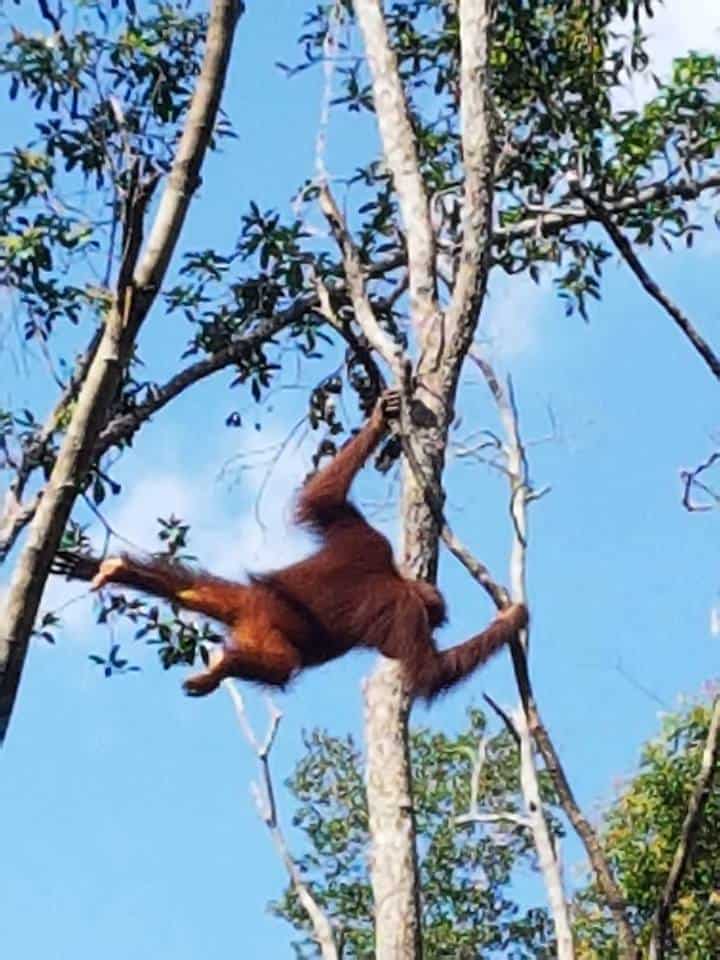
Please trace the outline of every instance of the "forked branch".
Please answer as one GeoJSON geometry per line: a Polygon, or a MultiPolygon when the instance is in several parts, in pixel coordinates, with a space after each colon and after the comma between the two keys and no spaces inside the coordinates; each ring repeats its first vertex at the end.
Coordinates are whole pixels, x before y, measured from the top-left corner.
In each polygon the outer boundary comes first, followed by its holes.
{"type": "MultiPolygon", "coordinates": [[[[638,955],[634,932],[629,920],[627,905],[611,870],[596,833],[578,805],[553,742],[542,721],[534,696],[529,670],[527,642],[513,644],[512,655],[515,677],[523,709],[513,716],[515,727],[524,716],[527,729],[537,745],[565,813],[583,843],[599,887],[618,930],[620,956],[625,960],[636,960],[638,955]]],[[[497,406],[504,432],[511,491],[511,510],[513,522],[513,541],[511,559],[511,591],[513,600],[524,599],[525,589],[527,535],[527,506],[533,495],[528,482],[525,450],[521,438],[517,412],[511,388],[504,388],[487,359],[473,352],[469,356],[482,372],[497,406]]],[[[530,773],[525,756],[526,776],[530,785],[530,773]]],[[[523,730],[518,729],[522,744],[523,730]]]]}

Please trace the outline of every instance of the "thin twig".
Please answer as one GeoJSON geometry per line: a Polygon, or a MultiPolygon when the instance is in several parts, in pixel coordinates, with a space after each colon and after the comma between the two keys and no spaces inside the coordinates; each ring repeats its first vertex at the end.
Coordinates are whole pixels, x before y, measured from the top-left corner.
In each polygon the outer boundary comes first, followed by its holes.
{"type": "Polygon", "coordinates": [[[509,713],[503,708],[487,693],[483,693],[483,697],[488,704],[503,722],[518,747],[520,740],[520,736],[509,713]]]}
{"type": "Polygon", "coordinates": [[[510,812],[486,813],[478,811],[465,814],[456,817],[455,822],[458,826],[477,823],[482,824],[509,823],[527,829],[533,828],[529,818],[510,812]]]}
{"type": "Polygon", "coordinates": [[[694,469],[681,471],[681,476],[684,486],[682,503],[689,512],[698,512],[711,510],[716,506],[720,505],[720,496],[705,484],[699,481],[699,476],[720,460],[720,451],[712,453],[704,462],[694,469]],[[700,503],[695,502],[692,497],[692,492],[695,487],[700,489],[714,500],[714,504],[700,503]]]}
{"type": "MultiPolygon", "coordinates": [[[[525,218],[509,226],[496,228],[493,234],[493,244],[504,244],[534,236],[549,237],[554,236],[571,227],[584,225],[597,219],[595,214],[583,204],[575,207],[566,206],[569,198],[560,199],[559,205],[537,215],[525,218]]],[[[675,199],[695,200],[704,192],[720,188],[720,173],[715,173],[703,179],[689,181],[681,180],[674,183],[663,181],[605,202],[604,209],[611,216],[621,216],[654,203],[675,199]]]]}
{"type": "Polygon", "coordinates": [[[473,767],[471,778],[471,788],[469,808],[470,812],[476,812],[479,808],[479,791],[480,779],[486,763],[487,755],[487,742],[485,737],[480,737],[478,745],[476,758],[473,767]]]}
{"type": "Polygon", "coordinates": [[[43,17],[48,20],[52,27],[54,32],[59,33],[63,30],[58,16],[51,11],[47,0],[38,0],[38,6],[43,17]]]}

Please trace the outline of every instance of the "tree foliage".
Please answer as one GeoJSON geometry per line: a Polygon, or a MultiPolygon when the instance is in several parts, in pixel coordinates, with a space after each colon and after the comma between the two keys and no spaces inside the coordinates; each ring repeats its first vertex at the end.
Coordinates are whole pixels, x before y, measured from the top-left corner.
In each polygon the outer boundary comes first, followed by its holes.
{"type": "MultiPolygon", "coordinates": [[[[424,727],[413,730],[411,744],[423,892],[424,942],[429,960],[486,956],[541,958],[555,956],[547,911],[518,896],[524,873],[536,865],[529,833],[516,825],[457,824],[470,808],[473,773],[482,742],[487,752],[478,782],[479,810],[484,814],[521,813],[516,744],[506,732],[489,735],[483,713],[471,709],[466,729],[454,736],[424,727]]],[[[353,739],[315,730],[304,736],[305,753],[286,784],[297,803],[294,824],[304,835],[306,851],[298,862],[314,894],[340,930],[346,957],[359,960],[373,957],[372,899],[367,873],[368,821],[360,753],[353,739]]],[[[706,701],[696,701],[663,718],[660,733],[643,747],[638,768],[603,815],[602,839],[645,947],[657,904],[676,849],[689,799],[695,786],[713,707],[706,701]]],[[[717,955],[720,948],[720,860],[716,840],[720,826],[720,783],[714,781],[695,848],[671,921],[674,945],[669,958],[700,960],[717,955]]],[[[617,957],[617,937],[595,884],[579,887],[574,896],[575,931],[581,960],[612,960],[617,957]]],[[[302,935],[294,944],[298,958],[317,956],[306,916],[291,888],[271,907],[302,935]]],[[[543,796],[552,811],[554,835],[562,836],[562,818],[547,780],[543,777],[543,796]]]]}
{"type": "MultiPolygon", "coordinates": [[[[108,287],[122,256],[119,224],[134,191],[167,172],[198,66],[206,16],[189,0],[170,3],[84,4],[75,11],[7,30],[0,54],[0,70],[14,110],[27,111],[31,134],[6,155],[0,175],[0,277],[22,314],[25,336],[47,340],[75,325],[79,332],[56,340],[60,400],[48,421],[31,410],[0,410],[0,464],[16,472],[18,500],[32,474],[48,475],[72,407],[74,387],[108,305],[108,287]]],[[[611,252],[568,184],[567,174],[579,172],[587,189],[604,202],[639,244],[692,239],[701,226],[691,204],[707,174],[716,171],[720,132],[719,59],[691,53],[677,61],[672,75],[640,110],[619,108],[623,87],[649,71],[644,25],[653,3],[610,0],[594,4],[516,1],[499,5],[491,62],[499,156],[495,181],[498,221],[493,244],[493,267],[512,274],[526,271],[537,280],[546,267],[569,309],[587,315],[587,298],[599,298],[602,266],[611,252]]],[[[341,257],[308,229],[317,190],[310,181],[300,189],[306,208],[289,216],[250,202],[232,250],[188,249],[161,294],[165,315],[186,325],[186,345],[176,362],[183,382],[159,380],[151,359],[138,352],[126,374],[84,490],[96,506],[120,487],[112,478],[112,461],[148,419],[200,378],[223,368],[235,372],[230,382],[260,403],[281,378],[288,347],[298,354],[316,385],[308,402],[311,426],[327,428],[317,456],[331,455],[348,424],[339,412],[347,392],[356,395],[361,411],[367,412],[381,387],[362,357],[368,346],[356,330],[341,257]],[[336,324],[330,327],[317,299],[317,280],[326,285],[336,324]]],[[[438,230],[441,294],[452,280],[460,239],[459,37],[456,4],[434,0],[397,0],[387,5],[387,23],[409,99],[420,162],[438,230]]],[[[405,245],[393,184],[376,152],[349,174],[349,216],[377,322],[398,344],[408,344],[405,245]]],[[[356,113],[374,110],[365,61],[357,51],[351,2],[344,2],[334,107],[356,113]]],[[[322,4],[307,13],[300,37],[301,62],[287,72],[315,67],[322,59],[334,5],[322,4]]],[[[218,420],[232,426],[241,421],[232,401],[218,420]]],[[[233,135],[229,119],[223,115],[215,139],[233,135]]],[[[18,531],[0,541],[0,559],[7,554],[18,531]]]]}
{"type": "MultiPolygon", "coordinates": [[[[0,70],[11,105],[27,133],[0,161],[0,280],[22,319],[23,335],[46,350],[56,394],[46,413],[21,408],[0,410],[0,467],[10,475],[9,510],[0,519],[0,561],[5,559],[35,511],[73,417],[77,396],[112,308],[129,249],[141,245],[144,220],[159,182],[169,173],[198,70],[206,22],[204,8],[191,0],[118,4],[90,0],[67,7],[40,2],[16,21],[5,5],[0,70]]],[[[497,142],[490,271],[551,277],[568,311],[587,318],[589,301],[600,297],[603,266],[613,251],[598,225],[597,207],[638,246],[690,244],[706,222],[692,203],[720,186],[720,57],[687,53],[641,108],[624,108],[623,87],[650,73],[644,32],[654,0],[511,0],[498,6],[491,53],[492,133],[497,142]]],[[[122,363],[122,379],[76,492],[95,514],[120,488],[113,469],[141,426],[202,379],[225,369],[230,386],[260,405],[280,383],[290,354],[309,381],[307,420],[322,432],[315,460],[333,452],[338,438],[350,428],[348,396],[366,414],[383,383],[366,332],[359,328],[344,251],[313,227],[321,185],[305,180],[290,212],[271,210],[255,197],[240,218],[238,237],[226,251],[204,244],[189,250],[148,300],[183,332],[176,358],[147,356],[140,344],[122,363]]],[[[422,730],[413,737],[427,955],[441,957],[502,950],[506,956],[542,957],[552,949],[547,916],[540,909],[519,907],[508,894],[515,870],[532,859],[530,838],[515,825],[499,840],[484,826],[457,826],[453,818],[466,811],[476,740],[485,732],[482,717],[473,713],[469,732],[454,740],[422,730]]],[[[392,0],[384,5],[389,36],[406,94],[422,182],[429,198],[436,262],[428,265],[441,313],[456,286],[462,242],[463,162],[460,124],[460,41],[457,3],[446,0],[392,0]]],[[[367,822],[354,744],[314,733],[308,741],[314,751],[290,785],[302,803],[298,820],[311,844],[304,866],[317,877],[323,903],[343,920],[350,955],[370,956],[370,900],[363,859],[367,822]]],[[[418,345],[409,310],[408,238],[386,157],[373,143],[346,177],[345,217],[371,313],[381,332],[411,359],[418,345]]],[[[647,923],[671,846],[700,719],[667,735],[683,749],[648,753],[638,782],[608,818],[607,845],[641,925],[647,923]]],[[[366,59],[358,46],[353,3],[344,0],[309,10],[300,37],[300,60],[288,73],[316,67],[336,40],[343,55],[335,65],[334,108],[358,115],[376,110],[366,59]]],[[[215,637],[211,630],[153,604],[117,596],[100,605],[101,622],[120,615],[133,623],[136,637],[157,646],[164,666],[192,662],[215,637]]],[[[520,809],[513,743],[493,736],[480,794],[490,811],[520,809]]],[[[688,951],[713,950],[712,930],[701,922],[717,874],[687,877],[689,899],[676,916],[678,942],[688,951]]],[[[592,887],[579,902],[588,950],[613,952],[612,935],[592,887]]],[[[175,516],[161,521],[161,551],[185,556],[188,527],[175,516]]],[[[108,677],[135,666],[112,640],[108,653],[92,657],[108,677]]],[[[78,510],[63,545],[82,550],[88,543],[78,510]]],[[[434,437],[438,481],[447,437],[443,423],[434,437]]],[[[218,415],[218,425],[241,422],[233,399],[218,415]]],[[[436,400],[451,420],[455,380],[436,400]]],[[[56,618],[46,613],[36,632],[52,641],[56,618]]],[[[213,130],[213,146],[233,132],[224,115],[213,130]]],[[[295,902],[286,898],[277,909],[301,926],[295,902]]],[[[478,319],[472,315],[463,326],[467,349],[478,319]]],[[[400,453],[397,441],[381,458],[385,467],[400,453]]],[[[463,308],[469,316],[483,298],[472,295],[463,308]]]]}
{"type": "MultiPolygon", "coordinates": [[[[472,778],[481,741],[486,755],[477,784],[481,813],[519,815],[522,809],[516,747],[508,732],[489,735],[483,713],[471,710],[466,729],[455,737],[423,727],[412,731],[411,745],[423,899],[423,946],[429,960],[497,955],[515,960],[554,956],[551,925],[545,908],[519,903],[513,888],[524,871],[535,870],[535,856],[529,830],[514,824],[458,824],[456,820],[470,810],[472,778]]],[[[305,755],[286,784],[298,804],[294,822],[306,837],[308,851],[297,861],[313,887],[313,893],[339,927],[345,958],[370,960],[373,955],[373,908],[367,867],[368,819],[360,753],[352,737],[341,738],[316,729],[305,736],[305,755]]],[[[292,888],[272,908],[306,935],[295,944],[298,957],[313,957],[316,949],[308,932],[307,919],[292,888]]],[[[552,802],[552,791],[544,780],[544,798],[552,802]]],[[[562,835],[558,816],[554,817],[555,834],[562,835]]]]}
{"type": "MultiPolygon", "coordinates": [[[[643,939],[647,944],[654,914],[680,838],[682,824],[697,777],[713,708],[706,702],[698,701],[663,717],[660,734],[643,747],[638,771],[624,788],[604,818],[604,844],[629,903],[633,906],[637,928],[645,933],[643,939]]],[[[679,960],[703,960],[720,953],[720,855],[717,839],[720,828],[720,783],[715,778],[695,843],[694,855],[683,879],[676,905],[671,915],[671,927],[674,944],[667,956],[679,960]]],[[[580,956],[589,960],[611,960],[615,955],[613,934],[595,888],[591,886],[578,896],[578,932],[582,947],[580,956]]]]}
{"type": "MultiPolygon", "coordinates": [[[[669,246],[680,236],[690,245],[699,225],[686,206],[694,185],[709,170],[716,170],[720,138],[720,106],[717,95],[720,60],[712,55],[689,54],[677,60],[670,80],[656,80],[657,94],[639,109],[620,108],[624,89],[650,70],[643,24],[655,5],[645,0],[631,3],[620,0],[590,4],[541,0],[529,4],[517,1],[498,5],[492,53],[492,78],[500,154],[495,184],[499,221],[494,247],[494,264],[511,274],[527,271],[537,280],[542,266],[550,267],[560,296],[566,301],[568,313],[576,309],[587,319],[587,298],[599,298],[602,266],[610,254],[607,244],[585,228],[587,218],[556,221],[553,214],[567,208],[574,197],[566,176],[575,172],[604,203],[617,206],[651,183],[659,187],[658,194],[624,211],[618,219],[642,246],[660,240],[669,246]]],[[[445,244],[451,251],[459,245],[459,192],[461,157],[458,104],[459,36],[456,4],[431,0],[398,0],[387,5],[387,23],[410,101],[419,155],[428,190],[447,215],[445,244]]],[[[358,231],[368,260],[398,248],[390,239],[397,214],[384,167],[375,159],[355,173],[355,180],[371,189],[371,198],[360,207],[358,231]]],[[[364,60],[359,56],[338,69],[344,86],[336,101],[351,111],[373,110],[364,60]]],[[[319,61],[329,26],[327,7],[319,6],[307,19],[302,41],[305,67],[319,61]]],[[[346,15],[352,17],[352,4],[346,3],[346,15]]]]}

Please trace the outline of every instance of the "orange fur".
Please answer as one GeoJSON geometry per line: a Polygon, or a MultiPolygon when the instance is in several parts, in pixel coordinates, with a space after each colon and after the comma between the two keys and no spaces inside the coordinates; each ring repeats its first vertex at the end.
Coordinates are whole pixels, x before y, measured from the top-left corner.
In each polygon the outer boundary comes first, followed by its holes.
{"type": "Polygon", "coordinates": [[[112,583],[128,586],[169,600],[226,624],[229,629],[221,657],[208,669],[184,682],[190,695],[203,695],[213,691],[225,677],[232,676],[282,687],[302,668],[325,663],[356,647],[369,647],[403,662],[411,692],[429,699],[466,677],[527,624],[527,610],[520,604],[503,611],[484,632],[449,650],[437,651],[431,631],[445,620],[445,600],[432,584],[403,578],[395,566],[389,541],[369,524],[347,498],[353,478],[380,441],[387,427],[382,400],[366,425],[299,493],[296,520],[316,533],[320,542],[317,551],[305,560],[276,571],[252,577],[246,586],[166,561],[115,557],[93,567],[85,557],[69,574],[93,580],[96,586],[112,583]]]}

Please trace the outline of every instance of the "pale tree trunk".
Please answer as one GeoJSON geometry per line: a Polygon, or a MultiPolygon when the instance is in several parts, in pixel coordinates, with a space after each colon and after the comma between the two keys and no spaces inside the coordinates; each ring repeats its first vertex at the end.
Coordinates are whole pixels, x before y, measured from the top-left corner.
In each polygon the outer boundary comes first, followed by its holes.
{"type": "Polygon", "coordinates": [[[103,333],[81,386],[73,414],[50,477],[41,498],[12,577],[5,605],[0,617],[0,743],[4,740],[14,705],[30,637],[49,570],[83,479],[91,466],[96,444],[119,386],[138,333],[160,288],[181,230],[213,129],[226,76],[238,10],[237,0],[214,0],[209,21],[205,55],[180,142],[145,247],[141,254],[142,225],[149,192],[141,189],[126,215],[124,249],[113,304],[106,317],[103,333]]]}
{"type": "MultiPolygon", "coordinates": [[[[442,475],[447,437],[460,370],[473,335],[485,292],[491,222],[494,146],[492,142],[487,70],[491,12],[487,0],[466,0],[460,3],[461,71],[461,117],[464,169],[462,241],[451,304],[443,311],[436,298],[435,241],[430,220],[428,199],[419,166],[406,99],[389,42],[381,0],[355,0],[354,6],[366,48],[384,157],[393,179],[406,235],[411,318],[421,349],[413,386],[396,355],[387,350],[383,352],[403,390],[405,401],[401,429],[406,443],[412,443],[414,463],[405,465],[403,477],[403,562],[405,575],[432,581],[436,579],[440,525],[427,495],[436,505],[442,503],[442,475]]],[[[398,664],[382,663],[368,682],[366,700],[367,777],[371,840],[371,877],[375,907],[375,956],[380,960],[416,960],[422,956],[421,920],[407,727],[409,703],[398,664]]],[[[357,318],[372,343],[374,331],[361,319],[361,289],[353,299],[357,318]]]]}
{"type": "Polygon", "coordinates": [[[379,960],[394,960],[398,958],[419,958],[422,954],[420,919],[419,886],[416,879],[417,872],[414,816],[412,804],[411,772],[407,736],[407,723],[410,706],[401,671],[395,662],[383,661],[368,682],[365,694],[365,731],[367,746],[367,768],[366,785],[369,814],[369,829],[371,838],[370,869],[374,897],[376,938],[375,957],[379,960]]]}
{"type": "MultiPolygon", "coordinates": [[[[370,867],[375,908],[376,960],[422,957],[420,890],[417,865],[411,771],[408,744],[408,721],[411,704],[405,687],[402,668],[396,661],[383,660],[366,683],[365,729],[367,757],[366,781],[371,842],[370,867]]],[[[406,465],[403,480],[403,568],[406,575],[432,581],[436,578],[438,547],[438,526],[412,471],[406,465]]],[[[439,466],[438,457],[432,457],[428,463],[419,462],[430,475],[433,461],[439,466]]],[[[434,431],[437,452],[442,450],[444,439],[434,431]]]]}
{"type": "MultiPolygon", "coordinates": [[[[460,31],[460,116],[464,175],[461,217],[462,245],[455,260],[448,261],[453,272],[450,302],[442,309],[436,294],[435,261],[436,240],[430,224],[428,200],[420,171],[404,92],[389,41],[380,0],[355,0],[354,5],[366,48],[385,162],[392,175],[406,237],[411,326],[416,333],[420,358],[414,370],[378,326],[366,290],[362,266],[345,223],[326,183],[321,189],[320,204],[341,250],[356,321],[374,350],[386,361],[404,395],[401,433],[404,453],[402,563],[406,575],[429,581],[436,580],[439,535],[500,607],[508,604],[508,594],[462,546],[444,521],[442,479],[448,434],[460,372],[471,345],[483,303],[488,275],[495,157],[488,78],[491,17],[489,0],[461,0],[458,8],[460,31]]],[[[375,909],[375,956],[381,960],[417,960],[422,956],[421,909],[408,746],[409,701],[399,664],[382,661],[366,687],[367,792],[371,841],[370,867],[375,909]]],[[[522,791],[547,890],[561,959],[572,960],[574,948],[559,862],[541,802],[528,713],[525,708],[517,722],[520,729],[522,791]]],[[[524,540],[516,530],[512,563],[513,599],[524,601],[524,540]]],[[[530,495],[517,468],[517,491],[530,495]]],[[[521,448],[513,434],[510,452],[519,455],[521,448]]]]}

